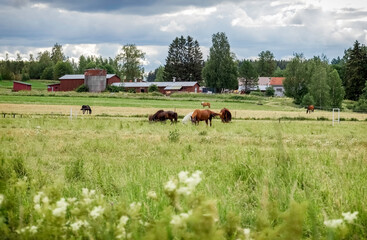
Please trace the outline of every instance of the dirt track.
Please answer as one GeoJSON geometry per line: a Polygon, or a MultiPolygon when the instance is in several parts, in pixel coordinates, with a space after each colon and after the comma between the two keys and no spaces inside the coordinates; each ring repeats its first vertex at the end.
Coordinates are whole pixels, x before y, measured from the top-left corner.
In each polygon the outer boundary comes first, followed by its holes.
{"type": "MultiPolygon", "coordinates": [[[[70,105],[47,105],[25,104],[0,104],[0,113],[4,112],[6,113],[29,114],[60,114],[69,115],[72,108],[73,115],[77,114],[82,116],[82,111],[80,111],[80,106],[70,105]]],[[[231,110],[233,117],[238,118],[267,118],[276,119],[282,117],[288,117],[293,118],[300,117],[304,117],[312,119],[316,119],[319,117],[324,117],[332,120],[332,112],[319,111],[315,110],[315,112],[310,114],[306,114],[304,108],[297,111],[264,111],[256,110],[231,110]]],[[[92,108],[92,115],[115,115],[122,116],[143,115],[152,114],[160,109],[152,108],[120,107],[110,107],[96,106],[92,108]]],[[[347,119],[354,118],[359,120],[363,120],[367,119],[367,114],[348,112],[341,112],[339,117],[347,119]]],[[[184,116],[195,109],[164,109],[167,110],[175,110],[179,115],[184,116]]],[[[214,111],[219,112],[219,109],[211,109],[214,111]]]]}

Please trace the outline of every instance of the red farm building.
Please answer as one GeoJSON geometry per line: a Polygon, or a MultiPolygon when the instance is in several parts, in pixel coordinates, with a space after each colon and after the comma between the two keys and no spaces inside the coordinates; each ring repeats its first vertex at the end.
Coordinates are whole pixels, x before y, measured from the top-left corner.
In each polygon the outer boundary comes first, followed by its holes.
{"type": "Polygon", "coordinates": [[[28,83],[16,81],[14,81],[13,84],[13,91],[15,91],[15,92],[24,90],[25,91],[31,91],[31,87],[32,85],[28,83]]]}
{"type": "Polygon", "coordinates": [[[89,84],[91,83],[94,87],[94,83],[97,81],[98,85],[102,84],[104,86],[98,86],[97,90],[95,91],[102,91],[104,90],[106,86],[113,84],[111,83],[121,82],[121,79],[115,74],[106,74],[106,70],[96,69],[89,69],[87,70],[86,70],[84,76],[83,74],[69,75],[65,75],[60,78],[59,77],[60,83],[59,91],[72,91],[84,84],[88,85],[90,88],[89,84]]]}
{"type": "Polygon", "coordinates": [[[51,84],[47,85],[47,90],[50,92],[60,91],[60,83],[53,83],[55,84],[51,84]]]}

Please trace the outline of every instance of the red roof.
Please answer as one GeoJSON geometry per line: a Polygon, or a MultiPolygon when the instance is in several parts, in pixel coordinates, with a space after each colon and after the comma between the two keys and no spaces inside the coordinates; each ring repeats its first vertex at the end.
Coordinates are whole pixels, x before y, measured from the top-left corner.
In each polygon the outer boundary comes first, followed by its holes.
{"type": "Polygon", "coordinates": [[[271,77],[270,81],[270,85],[283,85],[283,80],[284,82],[285,77],[271,77]]]}

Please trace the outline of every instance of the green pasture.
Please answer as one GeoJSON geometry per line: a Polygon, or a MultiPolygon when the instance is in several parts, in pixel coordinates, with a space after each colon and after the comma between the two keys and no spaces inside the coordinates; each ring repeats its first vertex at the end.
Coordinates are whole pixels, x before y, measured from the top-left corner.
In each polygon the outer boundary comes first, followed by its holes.
{"type": "Polygon", "coordinates": [[[288,111],[296,111],[300,108],[292,103],[292,99],[286,98],[271,98],[247,95],[229,94],[212,95],[206,94],[174,94],[167,96],[157,93],[144,93],[140,94],[122,93],[87,93],[65,92],[29,91],[12,92],[5,90],[0,91],[0,103],[29,104],[65,105],[84,105],[97,106],[120,107],[168,108],[170,109],[177,108],[182,108],[193,109],[203,107],[199,104],[203,101],[207,101],[211,103],[211,107],[215,109],[220,109],[224,107],[232,109],[261,110],[288,111]]]}
{"type": "MultiPolygon", "coordinates": [[[[367,239],[367,211],[366,207],[367,191],[367,143],[366,138],[367,126],[365,122],[345,122],[333,127],[330,122],[310,121],[235,121],[226,125],[215,119],[211,128],[202,123],[198,126],[178,124],[151,123],[141,118],[98,118],[87,116],[71,119],[64,117],[41,116],[18,118],[0,118],[0,194],[4,194],[5,204],[0,206],[0,232],[11,238],[17,239],[16,229],[30,225],[36,225],[42,230],[42,224],[37,225],[38,216],[34,212],[33,196],[40,191],[46,193],[53,202],[61,198],[81,197],[81,188],[94,189],[105,196],[105,209],[135,202],[142,203],[140,219],[150,223],[150,227],[132,228],[133,219],[129,226],[135,239],[160,239],[151,237],[160,235],[163,239],[246,239],[235,225],[251,229],[252,239],[367,239]],[[218,220],[210,223],[221,231],[210,230],[204,237],[189,224],[178,232],[169,228],[170,197],[164,193],[164,184],[183,170],[191,172],[202,170],[202,181],[195,190],[195,195],[200,199],[214,200],[213,206],[202,200],[180,202],[184,206],[197,206],[193,212],[204,211],[206,205],[218,212],[218,220]],[[342,212],[359,211],[355,223],[345,225],[343,229],[330,230],[323,225],[325,220],[342,218],[342,212]],[[156,201],[147,200],[148,191],[155,191],[158,197],[156,201]],[[167,228],[168,234],[165,238],[162,232],[167,228]],[[1,214],[6,215],[6,221],[2,220],[1,214]]],[[[162,100],[156,101],[137,99],[89,98],[94,104],[124,106],[164,107],[167,101],[162,100]]],[[[78,97],[25,97],[0,96],[0,102],[23,102],[42,103],[44,99],[54,104],[81,104],[82,99],[78,97]]],[[[111,225],[112,215],[104,214],[107,224],[100,222],[101,232],[94,233],[101,238],[115,239],[114,235],[104,235],[111,225]]],[[[168,101],[178,107],[189,108],[196,104],[191,101],[168,101]]],[[[44,230],[39,238],[62,238],[44,230]]],[[[50,216],[45,215],[55,231],[59,223],[50,216]]],[[[232,108],[241,109],[241,103],[230,103],[232,108]]],[[[114,210],[117,214],[124,210],[114,210]]]]}

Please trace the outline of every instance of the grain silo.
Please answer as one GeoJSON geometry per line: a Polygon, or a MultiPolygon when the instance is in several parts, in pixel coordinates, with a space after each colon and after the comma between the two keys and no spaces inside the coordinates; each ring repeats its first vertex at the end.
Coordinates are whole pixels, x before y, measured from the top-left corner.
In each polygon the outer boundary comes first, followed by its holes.
{"type": "Polygon", "coordinates": [[[89,92],[101,92],[105,90],[106,88],[106,77],[107,73],[106,70],[100,69],[89,69],[85,71],[84,76],[84,84],[89,87],[89,92]]]}

